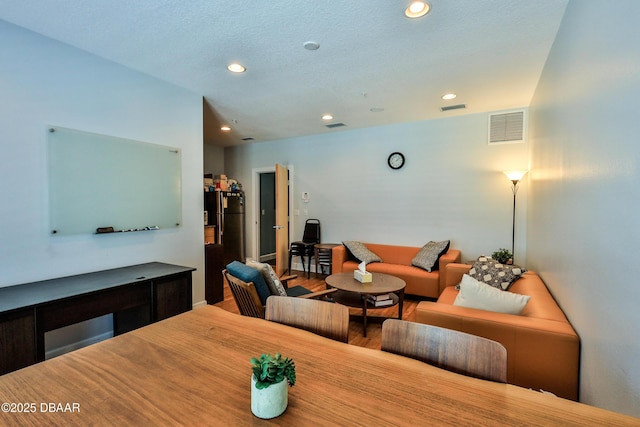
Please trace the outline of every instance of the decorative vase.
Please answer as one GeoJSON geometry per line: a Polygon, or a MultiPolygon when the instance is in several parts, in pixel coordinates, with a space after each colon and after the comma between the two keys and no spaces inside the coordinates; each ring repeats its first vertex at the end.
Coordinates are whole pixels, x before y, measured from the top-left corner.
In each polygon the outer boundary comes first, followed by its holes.
{"type": "Polygon", "coordinates": [[[253,414],[258,417],[264,419],[269,419],[274,418],[280,415],[286,410],[288,403],[288,383],[286,379],[278,383],[269,386],[263,389],[256,388],[256,380],[254,374],[251,377],[251,409],[253,414]]]}

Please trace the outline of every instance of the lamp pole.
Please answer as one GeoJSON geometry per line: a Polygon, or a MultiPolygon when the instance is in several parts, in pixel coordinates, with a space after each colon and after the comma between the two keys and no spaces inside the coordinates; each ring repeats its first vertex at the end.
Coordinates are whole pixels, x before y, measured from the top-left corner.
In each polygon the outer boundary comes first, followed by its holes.
{"type": "Polygon", "coordinates": [[[513,188],[512,186],[513,198],[512,223],[512,262],[515,258],[515,235],[516,201],[516,196],[518,188],[518,184],[519,180],[512,180],[513,188]]]}
{"type": "Polygon", "coordinates": [[[521,171],[515,170],[513,171],[505,171],[503,172],[508,178],[512,183],[513,202],[512,221],[512,251],[511,249],[512,257],[512,263],[515,258],[515,230],[516,208],[516,196],[518,189],[518,185],[523,176],[529,171],[525,170],[521,171]]]}

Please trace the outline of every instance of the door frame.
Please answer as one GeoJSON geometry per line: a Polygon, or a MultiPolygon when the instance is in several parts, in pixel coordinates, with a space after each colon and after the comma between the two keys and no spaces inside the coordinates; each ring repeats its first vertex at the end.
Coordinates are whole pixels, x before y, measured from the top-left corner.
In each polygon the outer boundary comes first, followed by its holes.
{"type": "MultiPolygon", "coordinates": [[[[253,194],[252,201],[253,205],[251,223],[254,240],[252,255],[253,259],[259,260],[260,248],[260,230],[259,226],[260,214],[260,174],[265,173],[275,173],[275,162],[274,165],[265,167],[255,168],[252,169],[252,182],[253,194]]],[[[289,243],[294,235],[294,223],[291,219],[291,203],[293,199],[293,172],[294,168],[293,165],[282,165],[288,169],[289,173],[288,200],[289,199],[288,207],[289,229],[289,243]]]]}
{"type": "Polygon", "coordinates": [[[259,191],[256,192],[258,201],[257,210],[257,219],[256,226],[257,234],[256,236],[259,243],[256,247],[257,259],[260,262],[268,262],[266,259],[276,261],[277,246],[276,243],[277,232],[273,234],[273,229],[271,228],[271,224],[262,224],[262,220],[265,218],[262,209],[262,203],[263,199],[262,194],[265,190],[269,191],[273,190],[274,207],[273,211],[274,219],[274,226],[277,221],[275,217],[276,205],[275,207],[276,191],[276,173],[263,171],[258,174],[258,183],[257,183],[259,191]],[[272,234],[273,242],[273,252],[266,254],[264,253],[264,248],[262,248],[263,239],[262,232],[270,233],[272,234]],[[269,185],[265,187],[262,182],[265,176],[273,176],[273,185],[271,189],[269,185]],[[266,227],[270,227],[267,231],[266,227]]]}

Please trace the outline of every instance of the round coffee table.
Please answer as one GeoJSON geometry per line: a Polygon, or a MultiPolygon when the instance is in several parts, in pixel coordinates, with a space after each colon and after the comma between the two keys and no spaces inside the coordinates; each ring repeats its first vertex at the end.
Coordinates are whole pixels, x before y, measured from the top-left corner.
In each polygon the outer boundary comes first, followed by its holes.
{"type": "Polygon", "coordinates": [[[367,329],[367,309],[376,309],[387,308],[398,305],[398,319],[402,319],[402,313],[404,297],[404,291],[406,284],[402,279],[383,273],[372,273],[372,282],[366,283],[362,283],[353,278],[353,271],[350,272],[338,273],[329,276],[325,279],[327,286],[339,289],[339,291],[332,293],[331,297],[335,302],[352,307],[362,308],[363,328],[364,332],[362,336],[366,337],[367,329]],[[391,294],[392,304],[383,306],[377,306],[368,300],[368,296],[382,295],[387,293],[391,294]]]}

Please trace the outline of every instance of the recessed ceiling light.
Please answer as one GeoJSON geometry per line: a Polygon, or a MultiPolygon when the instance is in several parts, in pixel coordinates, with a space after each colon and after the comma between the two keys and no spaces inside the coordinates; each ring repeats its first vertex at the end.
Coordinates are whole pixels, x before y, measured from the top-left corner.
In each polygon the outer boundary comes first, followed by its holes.
{"type": "Polygon", "coordinates": [[[231,130],[232,129],[228,126],[222,126],[220,129],[225,132],[227,132],[231,130]]]}
{"type": "Polygon", "coordinates": [[[405,15],[409,18],[418,18],[427,14],[430,10],[430,5],[423,1],[413,1],[405,10],[405,15]]]}
{"type": "Polygon", "coordinates": [[[440,97],[444,100],[451,100],[456,98],[457,96],[456,94],[452,93],[448,93],[440,97]]]}
{"type": "Polygon", "coordinates": [[[308,41],[303,44],[304,49],[311,50],[311,51],[319,49],[320,46],[319,43],[318,43],[314,41],[308,41]]]}
{"type": "Polygon", "coordinates": [[[232,72],[237,73],[241,73],[246,71],[246,68],[240,64],[238,63],[232,63],[228,65],[227,69],[232,72]]]}
{"type": "Polygon", "coordinates": [[[322,119],[326,121],[331,120],[334,118],[331,114],[326,114],[322,116],[322,119]]]}

